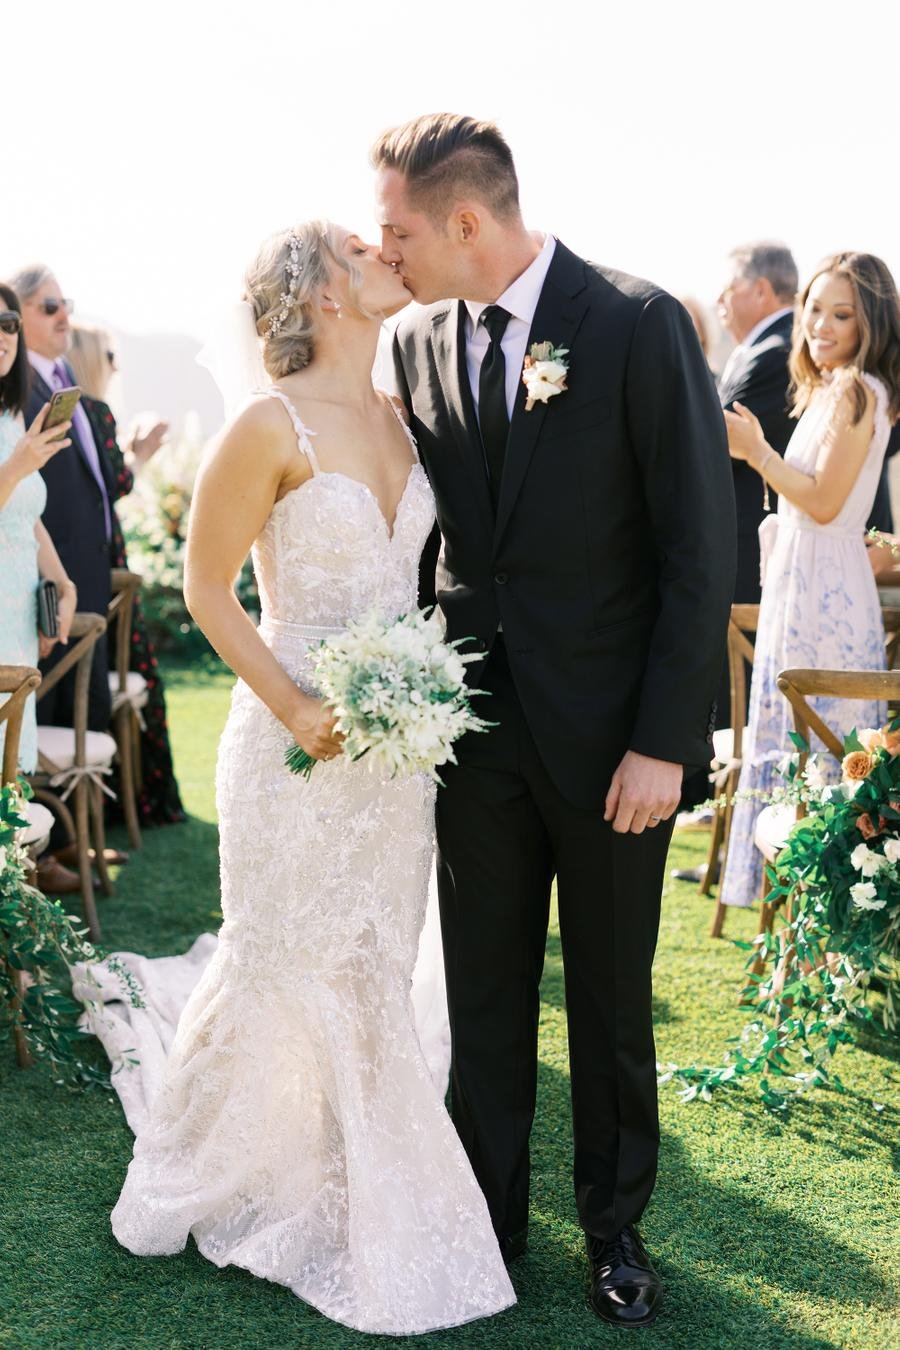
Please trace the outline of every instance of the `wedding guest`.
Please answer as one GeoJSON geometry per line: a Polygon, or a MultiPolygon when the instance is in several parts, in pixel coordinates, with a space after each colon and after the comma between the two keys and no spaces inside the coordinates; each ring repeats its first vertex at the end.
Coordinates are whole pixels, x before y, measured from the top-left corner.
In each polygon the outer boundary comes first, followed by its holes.
{"type": "MultiPolygon", "coordinates": [[[[739,401],[726,417],[730,453],[779,495],[778,513],[767,516],[760,531],[764,576],[744,759],[738,791],[768,791],[775,785],[777,764],[791,749],[792,720],[789,706],[776,686],[777,673],[788,667],[878,670],[885,668],[884,629],[876,586],[863,538],[892,426],[900,414],[900,305],[894,280],[883,261],[867,253],[843,252],[821,262],[799,299],[790,362],[794,416],[800,418],[783,459],[766,439],[760,420],[739,401]]],[[[752,837],[761,802],[742,799],[736,804],[720,897],[725,905],[748,906],[757,898],[762,865],[752,837]]],[[[883,712],[874,702],[820,699],[812,700],[825,722],[839,734],[881,723],[883,712]]]]}
{"type": "MultiPolygon", "coordinates": [[[[730,270],[717,302],[720,320],[737,344],[729,357],[717,384],[723,408],[730,411],[738,400],[759,419],[767,444],[782,455],[794,430],[789,411],[789,364],[794,303],[798,282],[797,268],[790,250],[782,244],[763,241],[738,247],[729,254],[730,270]]],[[[733,468],[738,537],[738,566],[734,603],[759,603],[760,594],[758,529],[765,515],[762,484],[749,465],[734,459],[733,468]]]]}
{"type": "MultiPolygon", "coordinates": [[[[782,455],[794,428],[789,416],[789,379],[788,366],[797,278],[796,264],[789,250],[782,243],[758,242],[735,248],[729,256],[729,274],[717,300],[719,319],[736,342],[717,383],[723,409],[732,410],[737,399],[759,418],[768,444],[782,455]]],[[[760,596],[760,563],[758,531],[764,515],[763,489],[756,474],[743,462],[732,461],[737,523],[738,566],[733,602],[758,604],[760,596]]],[[[710,788],[707,768],[684,778],[680,824],[684,828],[709,827],[715,816],[711,809],[690,810],[709,798],[710,788]]],[[[730,719],[730,685],[726,662],[717,698],[717,727],[728,727],[730,719]]],[[[675,870],[674,874],[680,880],[700,882],[706,867],[675,870]]]]}
{"type": "Polygon", "coordinates": [[[713,342],[709,315],[707,313],[704,306],[693,296],[681,296],[680,301],[690,316],[702,350],[708,364],[711,363],[713,342]]]}
{"type": "MultiPolygon", "coordinates": [[[[29,369],[23,337],[20,300],[11,289],[0,284],[0,559],[0,663],[34,667],[58,645],[66,646],[76,605],[76,589],[62,564],[41,517],[47,493],[40,471],[51,458],[70,447],[69,422],[46,431],[42,428],[47,406],[42,407],[26,432],[22,415],[27,397],[29,369]],[[59,592],[59,621],[57,638],[39,634],[37,592],[40,579],[54,580],[59,592]]],[[[38,861],[38,888],[55,895],[79,891],[80,879],[49,854],[38,861]]],[[[34,695],[25,704],[19,749],[19,769],[26,774],[37,768],[37,733],[34,695]]],[[[5,736],[5,726],[0,726],[0,756],[5,736]]]]}
{"type": "MultiPolygon", "coordinates": [[[[124,448],[120,448],[114,416],[105,400],[116,363],[114,346],[109,332],[98,326],[79,321],[72,323],[72,342],[69,357],[77,382],[84,392],[82,401],[95,441],[111,467],[116,499],[131,492],[135,475],[150,460],[164,440],[169,424],[160,420],[143,436],[132,434],[124,448]]],[[[133,610],[130,669],[141,674],[147,683],[148,702],[142,710],[144,725],[141,735],[141,784],[137,803],[139,816],[143,825],[175,823],[186,819],[174,770],[169,740],[163,683],[156,654],[138,599],[133,610]]],[[[123,533],[113,505],[112,510],[111,566],[118,569],[128,567],[123,533]]],[[[114,651],[110,651],[111,669],[115,666],[114,651]]]]}
{"type": "MultiPolygon", "coordinates": [[[[110,547],[112,531],[113,474],[105,458],[101,456],[85,410],[79,406],[75,408],[70,435],[72,444],[45,464],[41,471],[48,495],[42,517],[66,570],[77,586],[80,609],[105,615],[110,599],[110,547]]],[[[9,282],[21,301],[24,334],[32,373],[25,415],[31,420],[55,390],[76,384],[65,357],[70,345],[72,300],[65,298],[53,273],[42,263],[22,268],[9,282]]],[[[109,725],[111,701],[108,680],[107,642],[104,634],[95,645],[89,689],[88,724],[91,730],[105,731],[109,725]]],[[[75,678],[73,669],[40,701],[38,720],[57,725],[72,725],[75,678]]],[[[50,670],[58,657],[58,648],[41,665],[41,670],[50,670]]]]}

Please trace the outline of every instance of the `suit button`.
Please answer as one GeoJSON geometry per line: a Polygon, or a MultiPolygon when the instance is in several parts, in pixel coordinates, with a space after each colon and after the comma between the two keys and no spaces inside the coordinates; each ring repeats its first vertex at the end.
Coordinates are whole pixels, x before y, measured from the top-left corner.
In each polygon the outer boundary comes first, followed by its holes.
{"type": "Polygon", "coordinates": [[[494,578],[495,583],[499,585],[504,585],[508,583],[509,577],[507,573],[503,572],[498,572],[494,578]]]}

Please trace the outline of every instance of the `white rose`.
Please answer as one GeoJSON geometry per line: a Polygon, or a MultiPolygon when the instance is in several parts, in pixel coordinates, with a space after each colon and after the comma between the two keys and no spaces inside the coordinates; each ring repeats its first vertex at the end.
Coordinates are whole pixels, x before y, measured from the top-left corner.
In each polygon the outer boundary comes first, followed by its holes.
{"type": "Polygon", "coordinates": [[[524,369],[522,378],[528,393],[528,404],[539,402],[547,403],[549,398],[562,392],[565,386],[566,367],[559,362],[551,361],[536,361],[524,369]]]}
{"type": "Polygon", "coordinates": [[[873,878],[885,864],[885,858],[880,854],[868,848],[867,844],[863,843],[855,848],[851,854],[851,863],[861,874],[865,878],[873,878]]]}
{"type": "Polygon", "coordinates": [[[879,910],[885,907],[885,901],[878,898],[875,885],[871,882],[862,882],[850,887],[850,892],[853,903],[859,908],[865,910],[879,910]]]}
{"type": "Polygon", "coordinates": [[[890,838],[884,842],[884,855],[886,860],[890,863],[896,865],[900,860],[900,839],[890,838]]]}

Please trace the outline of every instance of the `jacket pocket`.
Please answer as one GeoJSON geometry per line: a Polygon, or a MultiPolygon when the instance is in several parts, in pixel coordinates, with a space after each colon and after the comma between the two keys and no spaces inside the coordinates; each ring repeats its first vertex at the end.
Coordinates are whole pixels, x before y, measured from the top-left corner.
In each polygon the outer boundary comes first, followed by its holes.
{"type": "MultiPolygon", "coordinates": [[[[591,430],[608,421],[611,415],[611,400],[609,396],[603,395],[580,404],[573,408],[560,407],[553,409],[551,401],[550,413],[545,428],[545,433],[553,436],[568,436],[591,430]]],[[[559,398],[564,399],[566,394],[562,394],[559,398]]]]}

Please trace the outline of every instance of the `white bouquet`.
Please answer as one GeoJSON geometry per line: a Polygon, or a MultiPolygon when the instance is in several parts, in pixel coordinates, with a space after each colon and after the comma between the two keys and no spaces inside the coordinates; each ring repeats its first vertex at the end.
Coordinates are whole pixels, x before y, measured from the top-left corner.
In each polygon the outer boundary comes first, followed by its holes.
{"type": "MultiPolygon", "coordinates": [[[[344,751],[353,761],[367,754],[372,772],[387,770],[392,775],[424,772],[440,783],[437,767],[454,759],[453,743],[467,731],[486,731],[491,724],[476,716],[468,703],[472,692],[465,686],[465,664],[481,658],[479,653],[463,655],[456,650],[459,642],[445,643],[439,619],[433,611],[415,611],[388,623],[374,615],[349,623],[347,631],[325,640],[313,655],[313,676],[323,698],[336,713],[336,729],[345,736],[344,751]]],[[[286,763],[292,771],[308,777],[317,761],[296,744],[286,754],[286,763]]]]}

